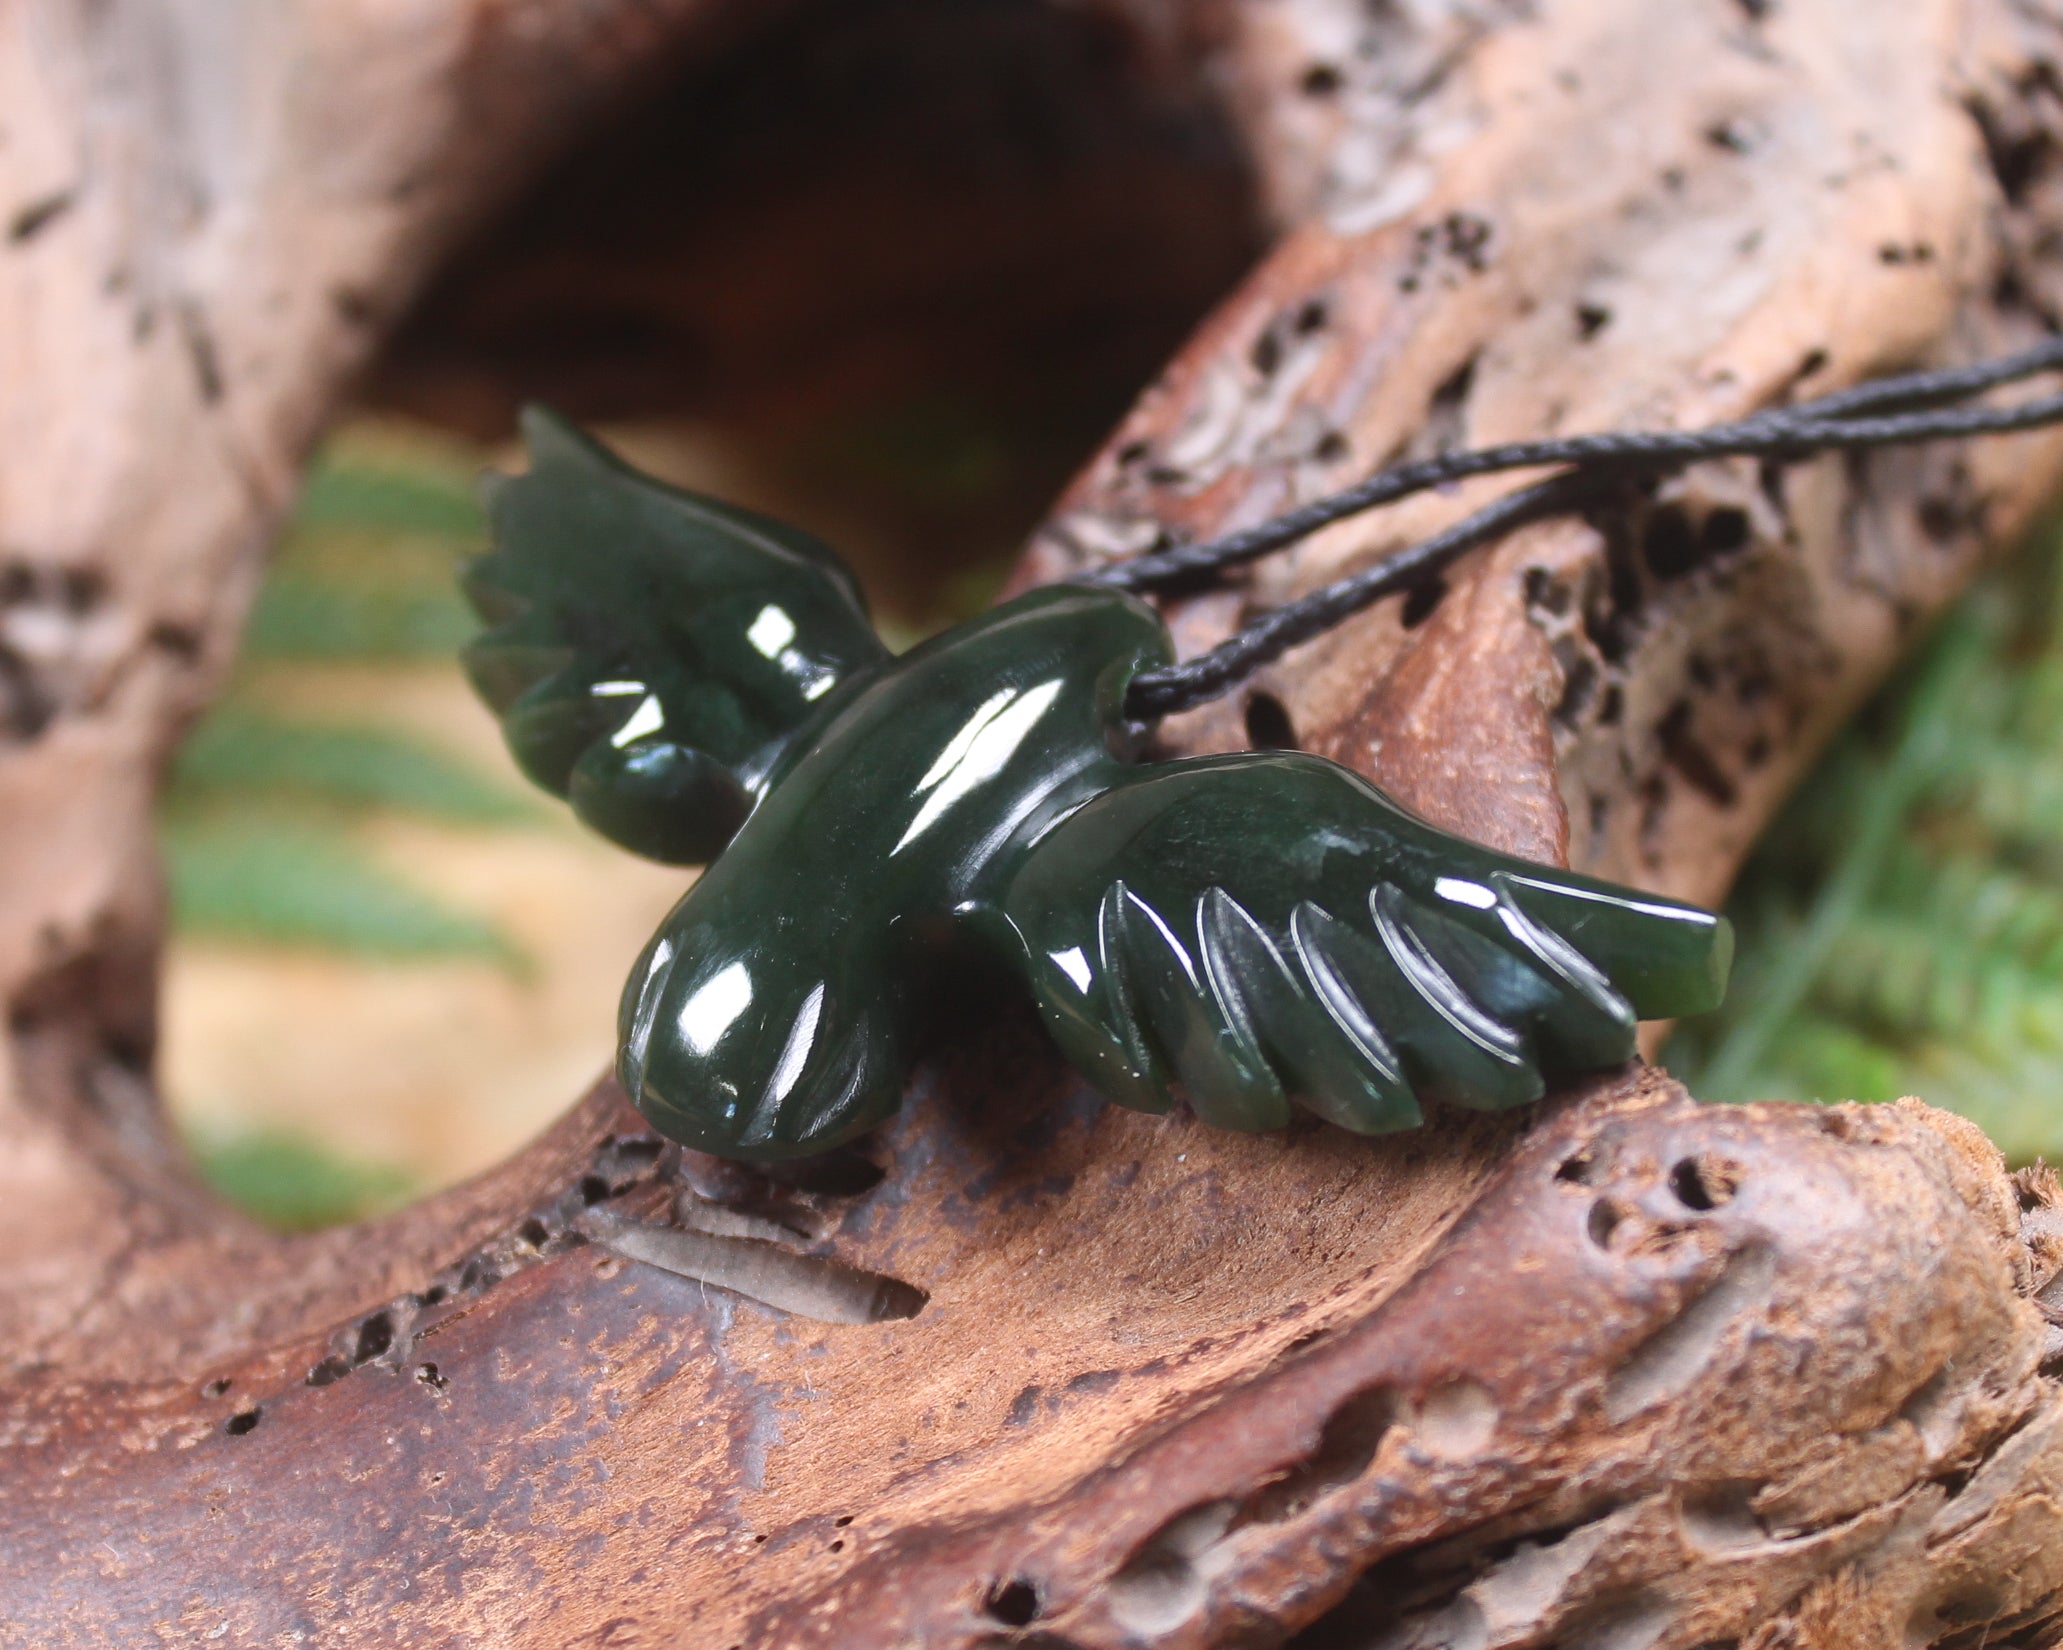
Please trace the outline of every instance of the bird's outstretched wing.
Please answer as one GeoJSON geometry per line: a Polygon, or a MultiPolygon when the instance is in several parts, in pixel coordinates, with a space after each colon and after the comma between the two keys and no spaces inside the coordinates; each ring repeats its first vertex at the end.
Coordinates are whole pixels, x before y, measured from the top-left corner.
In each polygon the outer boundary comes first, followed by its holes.
{"type": "Polygon", "coordinates": [[[1492,1110],[1536,1100],[1552,1077],[1619,1064],[1633,1054],[1636,1021],[1708,1010],[1722,995],[1732,942],[1725,920],[1689,906],[1490,852],[1421,822],[1351,771],[1310,754],[1254,753],[1137,768],[1036,840],[1010,875],[1000,907],[1046,1022],[1067,1056],[1113,1099],[1142,1110],[1166,1110],[1178,1088],[1205,1122],[1253,1131],[1285,1124],[1292,1100],[1351,1130],[1373,1133],[1418,1124],[1425,1098],[1492,1110]]]}
{"type": "Polygon", "coordinates": [[[523,475],[489,477],[485,492],[494,546],[466,568],[464,588],[488,628],[463,653],[475,689],[502,720],[507,743],[526,774],[620,844],[664,861],[698,863],[718,852],[755,801],[774,766],[822,715],[837,687],[886,658],[851,575],[825,545],[792,527],[642,476],[553,415],[533,408],[523,418],[532,464],[523,475]]]}

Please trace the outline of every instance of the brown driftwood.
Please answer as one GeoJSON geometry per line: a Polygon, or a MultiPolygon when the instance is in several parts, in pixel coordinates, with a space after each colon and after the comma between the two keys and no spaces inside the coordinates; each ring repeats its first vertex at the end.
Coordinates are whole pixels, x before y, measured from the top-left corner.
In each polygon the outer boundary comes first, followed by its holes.
{"type": "MultiPolygon", "coordinates": [[[[12,1012],[0,1098],[0,1220],[14,1272],[0,1303],[0,1642],[1422,1647],[2040,1645],[2063,1632],[2063,1211],[2045,1170],[2010,1178],[1974,1130],[1922,1107],[1699,1109],[1660,1074],[1629,1071],[1518,1119],[1458,1119],[1375,1144],[1315,1127],[1254,1139],[1103,1109],[1059,1073],[1026,1019],[1001,1011],[928,1062],[867,1186],[783,1183],[661,1149],[606,1085],[502,1170],[380,1224],[286,1240],[244,1228],[191,1188],[157,1126],[146,1079],[154,915],[144,846],[151,772],[212,679],[296,457],[379,318],[551,120],[622,73],[611,28],[692,31],[696,7],[427,5],[262,14],[335,59],[290,106],[264,68],[193,97],[277,163],[264,177],[197,175],[224,147],[124,89],[207,59],[193,16],[55,1],[0,16],[13,240],[0,257],[7,747],[0,751],[0,978],[12,1012]],[[197,238],[138,158],[236,208],[197,238]],[[777,1310],[649,1262],[667,1257],[787,1303],[777,1310]]],[[[1230,98],[1286,238],[1152,388],[1040,537],[1027,577],[1143,544],[1156,522],[1235,523],[1413,445],[1715,414],[2022,339],[2057,297],[2060,18],[2009,0],[1440,3],[1370,10],[1319,0],[1165,9],[1108,7],[1230,98]]],[[[1168,733],[1184,749],[1240,743],[1244,719],[1360,766],[1429,814],[1500,844],[1709,897],[1815,745],[1924,619],[2055,487],[2063,444],[2049,437],[1765,475],[1701,469],[1637,516],[1536,530],[1478,559],[1439,598],[1374,613],[1168,733]]],[[[1336,531],[1178,618],[1186,642],[1464,506],[1444,498],[1336,531]]]]}

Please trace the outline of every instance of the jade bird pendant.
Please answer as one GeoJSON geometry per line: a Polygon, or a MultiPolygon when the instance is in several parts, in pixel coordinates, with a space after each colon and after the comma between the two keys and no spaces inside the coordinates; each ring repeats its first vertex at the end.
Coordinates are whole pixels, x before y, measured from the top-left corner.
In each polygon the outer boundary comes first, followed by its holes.
{"type": "Polygon", "coordinates": [[[1489,851],[1423,823],[1351,770],[1312,755],[1277,751],[1136,764],[1123,758],[1127,683],[1172,659],[1170,635],[1148,604],[1115,590],[1064,585],[1035,589],[896,657],[874,635],[854,580],[828,548],[793,528],[644,478],[550,415],[529,414],[530,471],[489,480],[493,549],[469,565],[465,588],[488,628],[465,651],[465,665],[524,772],[615,843],[664,862],[707,865],[637,960],[621,999],[618,1076],[637,1107],[663,1135],[726,1158],[769,1161],[823,1152],[883,1122],[901,1103],[919,1007],[977,952],[1024,981],[1060,1051],[1113,1102],[1155,1113],[1182,1099],[1207,1124],[1273,1130],[1299,1105],[1346,1129],[1372,1134],[1419,1124],[1425,1101],[1496,1110],[1535,1101],[1551,1079],[1625,1062],[1640,1018],[1698,1013],[1719,1002],[1732,946],[1725,920],[1692,907],[1489,851]]]}

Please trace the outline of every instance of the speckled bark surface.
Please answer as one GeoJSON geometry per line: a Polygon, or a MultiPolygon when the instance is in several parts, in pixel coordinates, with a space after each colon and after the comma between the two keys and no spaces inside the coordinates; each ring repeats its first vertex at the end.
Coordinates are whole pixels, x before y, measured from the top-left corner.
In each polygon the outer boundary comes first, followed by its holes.
{"type": "MultiPolygon", "coordinates": [[[[145,804],[166,743],[213,678],[294,459],[356,354],[354,304],[277,333],[191,330],[179,303],[256,327],[233,272],[275,267],[290,299],[327,292],[328,250],[261,190],[229,217],[278,255],[90,256],[157,244],[93,191],[65,201],[63,143],[0,151],[18,236],[0,256],[0,421],[12,742],[0,756],[0,977],[12,1010],[0,1099],[0,1227],[13,1263],[0,1303],[0,1643],[1021,1646],[1584,1647],[2050,1645],[2063,1618],[2063,1213],[2046,1172],[2011,1177],[1972,1129],[1922,1107],[1701,1109],[1659,1074],[1633,1071],[1514,1119],[1460,1118],[1373,1144],[1315,1126],[1257,1139],[1104,1109],[1061,1076],[1024,1013],[997,1007],[928,1060],[867,1175],[811,1190],[662,1150],[606,1087],[500,1171],[382,1223],[287,1241],[237,1225],[192,1188],[158,1132],[146,1072],[153,921],[145,804]],[[924,1301],[912,1316],[825,1323],[610,1252],[625,1220],[691,1230],[834,1318],[860,1300],[924,1301]],[[88,315],[112,266],[171,283],[155,322],[88,315]]],[[[2052,287],[2059,17],[2004,0],[1650,6],[1612,0],[1362,9],[1320,0],[1119,8],[1176,73],[1207,73],[1241,115],[1285,239],[1153,387],[1053,517],[1025,577],[1143,542],[1159,523],[1230,525],[1413,445],[1721,413],[1894,366],[1965,357],[2025,337],[2052,287]]],[[[1538,529],[1472,564],[1407,630],[1393,605],[1284,663],[1262,683],[1303,743],[1361,766],[1430,814],[1502,845],[1709,897],[1817,741],[1943,599],[2052,490],[2063,445],[2025,437],[1992,447],[1761,475],[1700,470],[1638,518],[1538,529]]],[[[365,232],[456,129],[494,156],[523,152],[519,67],[588,63],[553,27],[607,23],[615,8],[540,5],[325,13],[327,29],[418,25],[389,46],[410,73],[290,107],[249,93],[285,169],[340,180],[353,270],[428,261],[438,237],[365,232]],[[380,98],[435,117],[349,145],[380,98]],[[507,125],[472,115],[474,49],[507,125]]],[[[11,104],[68,133],[67,83],[126,42],[200,53],[192,17],[50,3],[8,19],[11,104]]],[[[1189,644],[1466,504],[1447,498],[1336,531],[1179,619],[1189,644]]],[[[1185,749],[1239,742],[1237,701],[1167,731],[1185,749]]],[[[132,144],[159,138],[160,113],[117,103],[108,117],[132,144]]],[[[689,8],[644,8],[620,26],[683,29],[689,8]]]]}

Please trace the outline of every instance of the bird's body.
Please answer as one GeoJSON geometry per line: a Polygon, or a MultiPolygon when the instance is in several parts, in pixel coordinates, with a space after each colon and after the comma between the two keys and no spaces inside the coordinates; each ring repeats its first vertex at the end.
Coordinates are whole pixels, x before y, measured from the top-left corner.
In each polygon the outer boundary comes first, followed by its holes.
{"type": "Polygon", "coordinates": [[[1106,731],[1130,674],[1165,656],[1165,632],[1145,605],[1117,593],[1061,587],[1032,593],[835,689],[818,728],[774,774],[757,810],[669,916],[631,973],[621,1013],[619,1073],[634,1101],[664,1132],[728,1154],[789,1155],[829,1141],[852,1115],[874,1121],[901,1096],[912,999],[955,948],[976,911],[995,905],[1001,868],[1056,818],[1107,785],[1106,731]]]}
{"type": "Polygon", "coordinates": [[[1144,764],[1125,759],[1124,692],[1135,675],[1172,659],[1172,641],[1150,606],[1112,590],[1058,586],[1022,596],[896,658],[881,649],[836,558],[791,529],[649,482],[550,420],[532,418],[533,471],[494,493],[497,548],[477,564],[470,587],[491,628],[467,660],[525,769],[604,833],[653,857],[710,861],[640,957],[622,997],[618,1070],[627,1092],[663,1134],[724,1156],[769,1160],[824,1151],[881,1122],[900,1102],[919,1002],[941,970],[979,952],[1023,978],[1062,1051],[1113,1100],[1156,1112],[1185,1097],[1203,1120],[1246,1130],[1280,1126],[1293,1101],[1360,1133],[1412,1126],[1424,1098],[1495,1108],[1537,1099],[1549,1078],[1630,1059],[1637,1017],[1693,1012],[1718,1000],[1730,944],[1724,921],[1689,907],[1493,853],[1418,821],[1349,769],[1301,752],[1267,752],[1144,764]]]}

